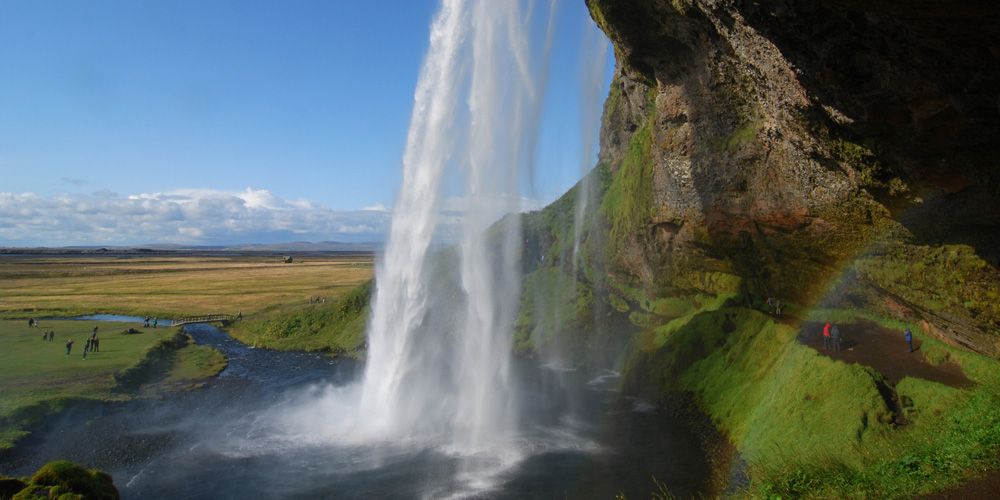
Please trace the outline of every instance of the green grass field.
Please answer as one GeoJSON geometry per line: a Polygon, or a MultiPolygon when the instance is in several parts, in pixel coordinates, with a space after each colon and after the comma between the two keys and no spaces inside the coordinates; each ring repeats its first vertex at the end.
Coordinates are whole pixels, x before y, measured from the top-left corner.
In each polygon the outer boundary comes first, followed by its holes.
{"type": "Polygon", "coordinates": [[[171,341],[180,333],[174,328],[138,329],[141,333],[123,335],[123,331],[140,325],[118,322],[59,320],[40,320],[38,328],[28,328],[26,321],[0,320],[0,364],[3,368],[0,380],[4,395],[0,400],[0,449],[10,446],[14,440],[26,434],[25,428],[36,422],[45,415],[82,400],[121,401],[139,395],[152,393],[157,384],[180,388],[175,382],[194,381],[217,374],[225,365],[225,358],[209,348],[186,343],[157,364],[157,371],[144,374],[145,391],[121,391],[115,376],[148,360],[150,350],[159,343],[171,341]],[[83,354],[86,339],[90,337],[94,326],[98,326],[99,352],[88,352],[85,360],[83,354]],[[42,341],[41,334],[51,330],[55,332],[53,342],[42,341]],[[66,355],[66,341],[74,340],[70,355],[66,355]]]}
{"type": "MultiPolygon", "coordinates": [[[[0,256],[0,373],[0,450],[10,446],[33,425],[71,405],[89,401],[121,401],[190,387],[224,369],[226,358],[209,348],[195,346],[175,328],[142,328],[139,323],[103,322],[54,319],[101,313],[168,318],[209,313],[243,313],[249,326],[260,325],[265,334],[275,323],[287,328],[304,312],[346,322],[353,321],[352,335],[356,338],[364,323],[355,317],[368,305],[366,299],[350,308],[351,318],[344,316],[340,299],[374,276],[371,255],[336,255],[299,258],[287,264],[266,255],[245,254],[232,256],[120,255],[79,256],[41,255],[0,256]],[[83,360],[83,347],[97,325],[101,352],[89,352],[83,360]],[[41,334],[52,329],[55,333],[53,342],[42,341],[41,334]],[[38,328],[29,328],[27,318],[40,318],[38,328]],[[66,340],[74,340],[70,356],[66,356],[66,340]],[[310,298],[322,298],[326,300],[307,307],[310,298]],[[141,333],[122,335],[130,326],[141,333]]],[[[300,344],[284,342],[284,334],[267,346],[329,350],[323,339],[300,339],[300,344]]],[[[331,323],[322,330],[329,335],[339,335],[331,323]]]]}

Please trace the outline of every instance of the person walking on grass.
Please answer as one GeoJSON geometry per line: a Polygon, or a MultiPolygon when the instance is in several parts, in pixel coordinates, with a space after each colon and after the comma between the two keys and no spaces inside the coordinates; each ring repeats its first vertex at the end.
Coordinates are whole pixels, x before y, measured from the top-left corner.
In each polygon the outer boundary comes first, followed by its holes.
{"type": "Polygon", "coordinates": [[[70,356],[73,343],[73,339],[68,339],[66,343],[66,357],[70,356]]]}
{"type": "Polygon", "coordinates": [[[905,333],[904,337],[907,342],[909,351],[911,353],[913,352],[912,337],[912,333],[908,325],[905,329],[905,333]]]}
{"type": "Polygon", "coordinates": [[[153,328],[155,329],[157,328],[157,324],[158,322],[157,318],[154,318],[153,321],[153,328]]]}
{"type": "Polygon", "coordinates": [[[92,342],[92,351],[95,352],[99,352],[99,338],[95,337],[92,342]]]}
{"type": "Polygon", "coordinates": [[[826,323],[823,330],[824,349],[831,349],[831,334],[830,330],[831,326],[830,323],[826,323]]]}

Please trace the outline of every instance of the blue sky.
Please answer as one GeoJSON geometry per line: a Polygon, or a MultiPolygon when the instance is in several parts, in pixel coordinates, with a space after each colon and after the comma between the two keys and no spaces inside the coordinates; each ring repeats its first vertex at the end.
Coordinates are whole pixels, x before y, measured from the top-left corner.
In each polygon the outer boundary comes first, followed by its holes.
{"type": "MultiPolygon", "coordinates": [[[[399,182],[402,156],[417,77],[428,44],[429,26],[438,8],[437,0],[299,1],[61,1],[3,0],[0,11],[0,246],[129,245],[163,242],[206,244],[300,241],[369,241],[382,239],[399,182]]],[[[558,4],[557,33],[537,162],[536,191],[524,196],[546,203],[572,186],[580,176],[580,99],[577,93],[581,59],[596,56],[584,53],[581,34],[591,22],[582,0],[564,0],[558,4]]]]}

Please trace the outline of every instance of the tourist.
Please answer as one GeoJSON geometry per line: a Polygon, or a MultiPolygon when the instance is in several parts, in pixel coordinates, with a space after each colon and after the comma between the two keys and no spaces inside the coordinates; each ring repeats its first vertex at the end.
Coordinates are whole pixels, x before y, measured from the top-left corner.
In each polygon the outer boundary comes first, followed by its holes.
{"type": "Polygon", "coordinates": [[[67,348],[66,355],[67,357],[70,356],[73,343],[73,339],[68,339],[66,345],[66,350],[67,348]]]}
{"type": "Polygon", "coordinates": [[[153,328],[155,329],[157,328],[157,324],[158,322],[157,318],[153,318],[153,328]]]}
{"type": "Polygon", "coordinates": [[[93,329],[93,333],[92,338],[97,336],[96,335],[98,330],[98,326],[95,326],[93,329]]]}
{"type": "Polygon", "coordinates": [[[834,325],[831,330],[832,343],[834,351],[840,351],[841,332],[838,327],[834,325]]]}
{"type": "Polygon", "coordinates": [[[99,352],[99,338],[95,337],[92,342],[92,351],[97,352],[99,352]]]}
{"type": "Polygon", "coordinates": [[[766,300],[766,304],[768,309],[768,313],[771,314],[773,313],[772,305],[773,306],[772,300],[769,296],[766,300]]]}
{"type": "Polygon", "coordinates": [[[775,313],[777,316],[781,316],[782,307],[783,305],[781,300],[780,299],[776,301],[775,308],[775,313]]]}
{"type": "Polygon", "coordinates": [[[905,341],[906,339],[908,345],[909,351],[911,354],[913,352],[912,339],[912,333],[908,325],[905,329],[905,341]]]}
{"type": "Polygon", "coordinates": [[[83,350],[82,359],[85,360],[86,360],[87,353],[89,346],[89,342],[88,340],[88,344],[83,350]]]}
{"type": "Polygon", "coordinates": [[[51,330],[49,333],[49,342],[52,342],[54,337],[54,330],[51,330]]]}
{"type": "Polygon", "coordinates": [[[830,323],[826,323],[826,324],[823,330],[824,349],[830,349],[831,345],[831,336],[830,327],[831,327],[830,323]]]}

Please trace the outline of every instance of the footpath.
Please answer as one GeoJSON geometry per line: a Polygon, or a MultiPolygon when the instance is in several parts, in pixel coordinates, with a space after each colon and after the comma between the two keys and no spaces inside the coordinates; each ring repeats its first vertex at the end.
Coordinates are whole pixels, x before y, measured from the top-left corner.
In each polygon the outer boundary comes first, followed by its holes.
{"type": "Polygon", "coordinates": [[[909,351],[902,331],[893,330],[866,319],[859,319],[853,324],[835,324],[841,332],[841,350],[824,349],[823,328],[826,323],[810,322],[801,323],[798,339],[801,343],[832,359],[869,366],[881,373],[889,384],[894,385],[905,377],[913,377],[936,382],[953,387],[969,387],[975,383],[968,379],[957,363],[949,362],[934,365],[926,358],[921,350],[922,342],[915,338],[913,342],[914,352],[909,351]]]}

